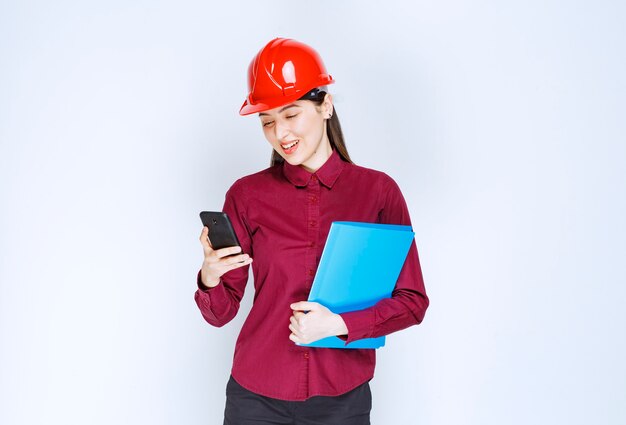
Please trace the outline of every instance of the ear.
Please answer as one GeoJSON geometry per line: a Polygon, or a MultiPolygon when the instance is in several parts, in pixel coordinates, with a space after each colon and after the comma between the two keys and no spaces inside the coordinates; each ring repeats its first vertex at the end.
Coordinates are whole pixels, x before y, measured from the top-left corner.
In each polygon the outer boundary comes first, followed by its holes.
{"type": "Polygon", "coordinates": [[[324,100],[321,106],[322,107],[322,111],[324,118],[328,118],[327,119],[331,117],[333,113],[333,99],[331,94],[330,93],[326,93],[324,100]]]}

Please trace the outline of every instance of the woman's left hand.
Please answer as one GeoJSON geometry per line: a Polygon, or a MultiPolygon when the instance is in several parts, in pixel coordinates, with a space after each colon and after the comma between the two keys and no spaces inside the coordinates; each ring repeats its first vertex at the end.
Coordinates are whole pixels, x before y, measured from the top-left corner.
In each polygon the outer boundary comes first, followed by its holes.
{"type": "Polygon", "coordinates": [[[340,315],[333,313],[327,308],[320,304],[315,302],[304,301],[291,304],[293,314],[290,319],[290,323],[289,328],[291,331],[290,339],[296,343],[307,344],[329,336],[344,335],[348,333],[348,329],[340,315]]]}

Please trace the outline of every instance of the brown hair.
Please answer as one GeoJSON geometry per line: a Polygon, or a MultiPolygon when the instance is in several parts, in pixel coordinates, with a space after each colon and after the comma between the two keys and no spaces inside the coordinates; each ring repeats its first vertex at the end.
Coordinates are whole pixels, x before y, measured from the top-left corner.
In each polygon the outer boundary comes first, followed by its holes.
{"type": "MultiPolygon", "coordinates": [[[[353,163],[348,153],[345,143],[339,120],[337,115],[336,108],[333,107],[333,112],[331,118],[326,120],[326,131],[332,148],[337,151],[341,159],[349,163],[353,163]]],[[[309,100],[313,102],[318,106],[323,103],[327,92],[316,87],[298,100],[309,100]]],[[[281,157],[279,153],[272,149],[272,151],[270,166],[272,166],[284,162],[284,158],[281,157]]]]}

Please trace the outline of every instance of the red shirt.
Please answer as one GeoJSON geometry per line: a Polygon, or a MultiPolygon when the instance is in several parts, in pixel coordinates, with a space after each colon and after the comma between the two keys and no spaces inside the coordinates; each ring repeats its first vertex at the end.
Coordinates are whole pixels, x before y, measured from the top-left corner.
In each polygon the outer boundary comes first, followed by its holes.
{"type": "MultiPolygon", "coordinates": [[[[279,399],[297,401],[318,395],[338,396],[373,378],[375,363],[375,350],[314,348],[298,346],[289,339],[290,304],[307,299],[332,221],[355,221],[411,225],[408,210],[398,185],[387,174],[345,162],[334,150],[327,162],[314,173],[285,162],[237,180],[227,192],[223,211],[229,215],[244,252],[251,255],[255,291],[253,305],[236,342],[232,375],[240,385],[258,394],[279,399]]],[[[347,342],[363,338],[382,336],[421,322],[428,306],[416,246],[413,242],[391,298],[382,300],[369,309],[341,314],[348,329],[347,342]]],[[[227,272],[216,287],[204,290],[198,276],[199,289],[195,293],[196,302],[206,322],[219,327],[227,323],[236,315],[248,278],[249,265],[227,272]]]]}

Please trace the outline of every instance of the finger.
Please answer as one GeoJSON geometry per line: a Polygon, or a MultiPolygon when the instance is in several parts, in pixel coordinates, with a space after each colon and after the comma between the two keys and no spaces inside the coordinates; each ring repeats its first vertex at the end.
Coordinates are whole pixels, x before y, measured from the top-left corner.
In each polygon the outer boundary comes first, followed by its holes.
{"type": "Polygon", "coordinates": [[[293,326],[297,328],[299,327],[299,323],[297,318],[293,316],[291,316],[290,319],[290,330],[292,325],[293,326]]]}
{"type": "Polygon", "coordinates": [[[300,339],[294,334],[292,334],[294,333],[290,334],[289,339],[295,343],[300,343],[300,339]]]}
{"type": "Polygon", "coordinates": [[[232,270],[246,266],[247,266],[252,263],[253,259],[249,258],[243,262],[238,262],[231,265],[225,266],[227,267],[222,268],[223,272],[224,273],[228,272],[232,270]]]}
{"type": "Polygon", "coordinates": [[[241,253],[242,251],[241,247],[237,246],[232,246],[234,247],[228,247],[216,250],[215,251],[216,254],[218,258],[222,258],[226,257],[230,255],[237,254],[241,253]]]}
{"type": "Polygon", "coordinates": [[[299,312],[290,317],[290,322],[298,331],[298,333],[300,336],[305,329],[306,314],[299,312]]]}
{"type": "Polygon", "coordinates": [[[199,239],[202,245],[205,250],[212,250],[212,246],[209,239],[208,238],[208,227],[204,226],[199,239]]]}
{"type": "Polygon", "coordinates": [[[290,324],[289,327],[289,328],[292,333],[293,334],[299,337],[301,337],[301,334],[299,330],[294,326],[290,324]]]}
{"type": "Polygon", "coordinates": [[[301,312],[298,312],[292,316],[293,322],[301,332],[304,328],[304,322],[303,322],[305,314],[301,312]]]}
{"type": "Polygon", "coordinates": [[[250,258],[248,254],[239,254],[241,255],[225,257],[221,259],[222,263],[229,266],[234,264],[241,263],[246,261],[250,258]]]}
{"type": "Polygon", "coordinates": [[[299,331],[291,326],[289,328],[291,332],[291,336],[292,335],[300,342],[304,341],[306,339],[304,335],[301,331],[299,331]]]}
{"type": "Polygon", "coordinates": [[[320,304],[319,304],[315,302],[301,301],[302,302],[297,302],[290,305],[291,309],[298,311],[315,311],[320,309],[320,304]]]}

